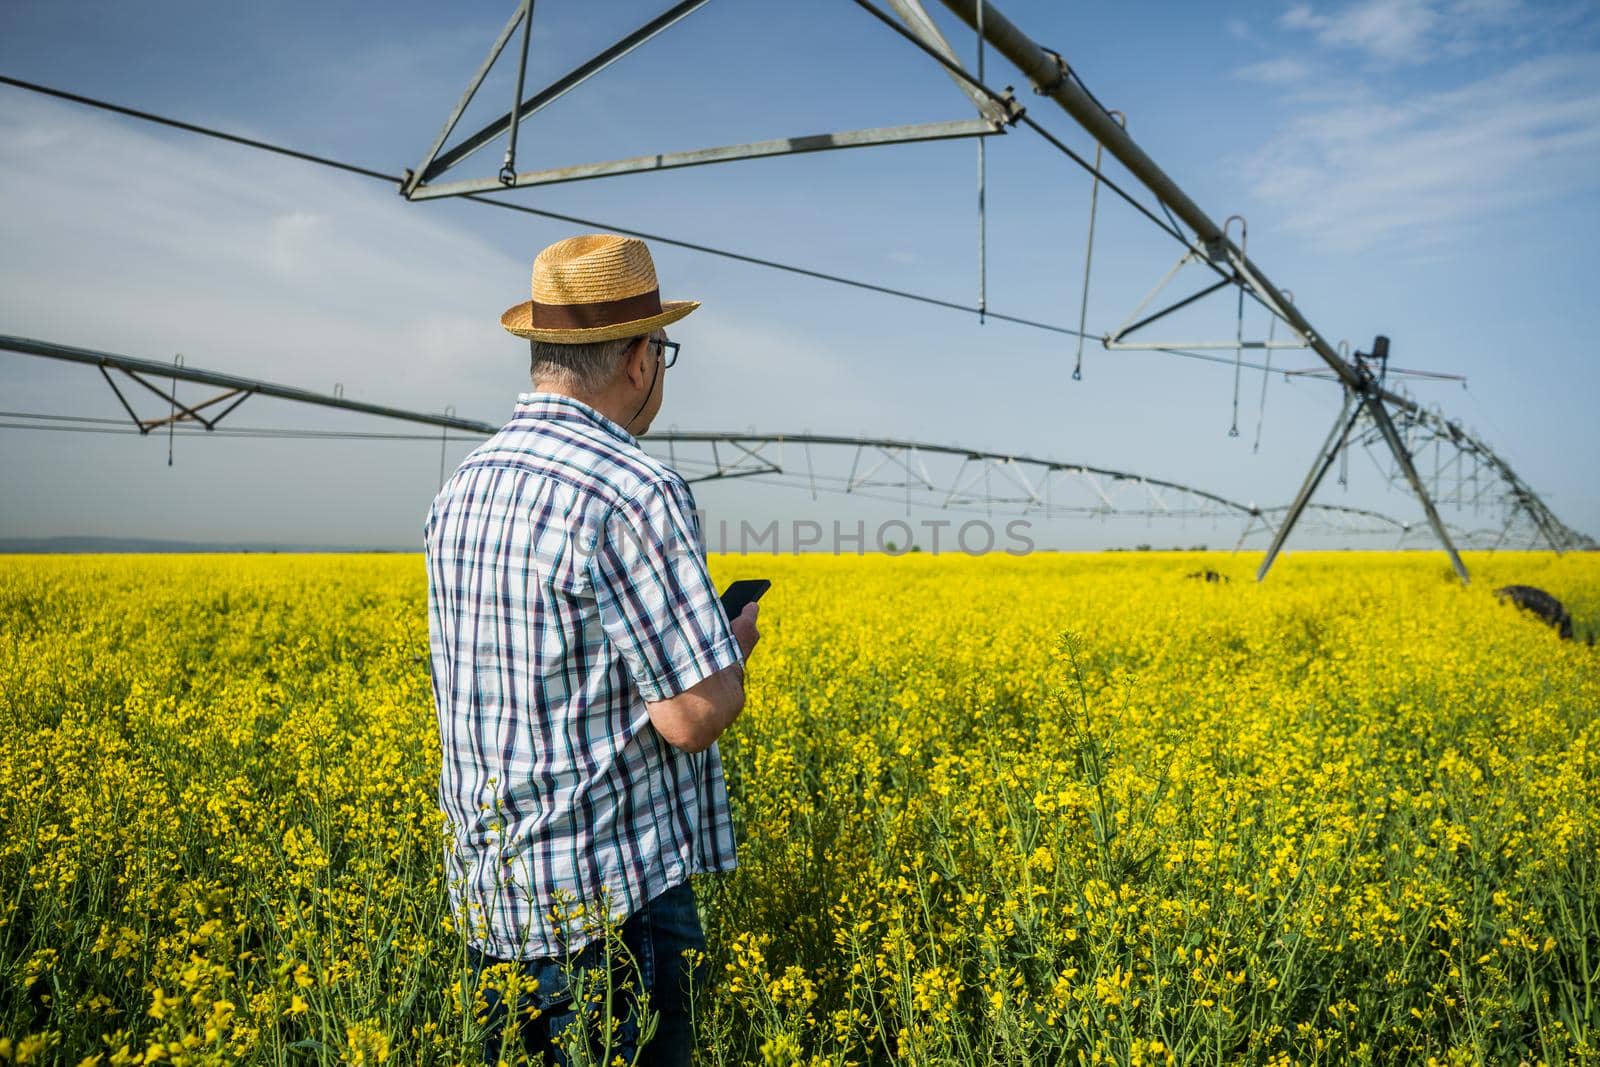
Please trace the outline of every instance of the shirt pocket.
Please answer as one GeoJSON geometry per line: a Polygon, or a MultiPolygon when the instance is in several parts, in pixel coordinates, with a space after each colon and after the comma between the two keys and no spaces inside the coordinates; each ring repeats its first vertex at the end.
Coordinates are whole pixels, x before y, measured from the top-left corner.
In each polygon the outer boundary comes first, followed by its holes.
{"type": "Polygon", "coordinates": [[[553,478],[545,478],[534,484],[529,494],[521,503],[521,517],[527,524],[528,536],[527,568],[530,581],[563,596],[580,597],[588,594],[590,584],[587,563],[593,551],[594,531],[597,527],[600,511],[595,500],[575,487],[553,478]]]}

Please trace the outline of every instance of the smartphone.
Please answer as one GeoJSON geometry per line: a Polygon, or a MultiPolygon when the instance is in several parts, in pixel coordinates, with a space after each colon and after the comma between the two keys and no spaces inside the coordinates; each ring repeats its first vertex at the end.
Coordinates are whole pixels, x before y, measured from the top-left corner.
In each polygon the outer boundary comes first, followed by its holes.
{"type": "Polygon", "coordinates": [[[730,621],[738,617],[746,605],[758,600],[771,587],[771,581],[764,579],[735,580],[721,595],[720,599],[723,607],[730,621]]]}

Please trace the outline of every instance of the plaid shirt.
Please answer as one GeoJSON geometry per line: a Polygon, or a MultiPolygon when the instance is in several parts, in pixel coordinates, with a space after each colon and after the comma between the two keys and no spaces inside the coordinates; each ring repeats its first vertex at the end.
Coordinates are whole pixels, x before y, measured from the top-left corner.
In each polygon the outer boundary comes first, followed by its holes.
{"type": "Polygon", "coordinates": [[[559,955],[591,940],[578,919],[555,920],[550,912],[560,902],[610,903],[609,913],[619,920],[693,873],[733,869],[735,847],[719,751],[686,754],[667,743],[650,723],[645,703],[675,695],[743,658],[705,566],[703,540],[692,494],[681,476],[642,450],[633,434],[589,405],[553,392],[520,393],[512,420],[462,462],[434,500],[425,524],[432,682],[442,748],[439,800],[454,837],[445,852],[451,904],[467,922],[469,942],[493,957],[526,959],[559,955]]]}

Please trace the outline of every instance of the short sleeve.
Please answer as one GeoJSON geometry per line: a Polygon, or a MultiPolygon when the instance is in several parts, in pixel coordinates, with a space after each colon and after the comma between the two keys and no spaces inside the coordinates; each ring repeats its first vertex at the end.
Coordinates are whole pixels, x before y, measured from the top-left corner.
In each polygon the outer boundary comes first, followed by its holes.
{"type": "Polygon", "coordinates": [[[643,698],[652,702],[676,696],[717,671],[742,661],[743,657],[706,567],[690,492],[682,482],[668,479],[653,482],[609,509],[590,561],[591,578],[603,629],[625,661],[643,698]]]}

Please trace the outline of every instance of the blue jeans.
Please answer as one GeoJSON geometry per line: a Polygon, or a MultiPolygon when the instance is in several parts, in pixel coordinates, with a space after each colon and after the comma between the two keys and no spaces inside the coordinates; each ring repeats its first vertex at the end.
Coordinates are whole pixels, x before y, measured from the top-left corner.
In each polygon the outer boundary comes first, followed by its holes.
{"type": "MultiPolygon", "coordinates": [[[[519,993],[515,1012],[524,1020],[520,1028],[521,1045],[533,1063],[541,1053],[546,1064],[566,1066],[569,1062],[565,1047],[574,1035],[561,1032],[580,1019],[570,985],[581,973],[604,984],[604,968],[610,967],[614,991],[627,982],[648,992],[648,1010],[658,1014],[655,1032],[641,1048],[638,1042],[638,1022],[630,994],[613,994],[613,1009],[619,1026],[610,1052],[630,1064],[690,1065],[694,1034],[690,1012],[690,979],[698,996],[707,976],[703,961],[692,970],[683,954],[686,949],[705,950],[705,941],[691,887],[686,882],[660,893],[620,925],[621,940],[633,960],[599,938],[569,957],[547,957],[516,962],[514,966],[538,983],[536,991],[519,993]],[[534,1007],[541,1013],[529,1022],[524,1014],[534,1007]]],[[[483,987],[487,1010],[483,1052],[485,1064],[516,1063],[515,1047],[502,1048],[508,1014],[506,1001],[497,988],[483,987]]],[[[483,954],[470,944],[466,949],[475,987],[484,968],[504,960],[483,954]]],[[[590,1040],[591,1055],[598,1057],[601,1050],[590,1040]]],[[[603,1004],[588,1013],[605,1010],[603,1004]]]]}

